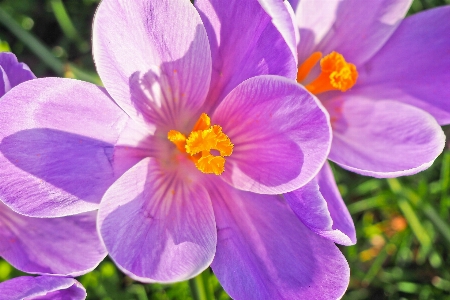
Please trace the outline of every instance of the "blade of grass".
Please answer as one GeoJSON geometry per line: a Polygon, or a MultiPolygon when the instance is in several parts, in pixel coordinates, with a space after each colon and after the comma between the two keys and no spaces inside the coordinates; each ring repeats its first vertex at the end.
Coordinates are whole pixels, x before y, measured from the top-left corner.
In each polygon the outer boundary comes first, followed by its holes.
{"type": "Polygon", "coordinates": [[[59,76],[64,76],[68,74],[73,74],[73,77],[97,84],[102,84],[98,76],[81,70],[70,63],[64,63],[54,56],[52,52],[39,40],[30,33],[21,27],[7,12],[0,8],[0,23],[3,25],[21,41],[41,60],[59,76]]]}
{"type": "MultiPolygon", "coordinates": [[[[397,179],[389,179],[388,182],[391,187],[391,190],[401,197],[400,195],[406,196],[406,198],[414,205],[416,209],[419,207],[424,214],[433,224],[450,245],[450,227],[444,219],[437,212],[430,203],[423,203],[421,200],[419,195],[410,189],[402,187],[397,179]]],[[[450,171],[450,167],[444,165],[447,163],[450,166],[450,153],[445,153],[441,175],[441,183],[443,180],[442,186],[446,193],[448,187],[449,189],[447,180],[450,179],[450,174],[446,174],[450,171]],[[449,161],[446,162],[447,158],[449,161]],[[449,178],[445,177],[449,176],[449,178]]],[[[444,200],[445,195],[444,193],[440,201],[444,200]]],[[[448,207],[445,208],[448,210],[448,207]]]]}
{"type": "Polygon", "coordinates": [[[450,152],[444,152],[443,157],[440,180],[441,186],[441,193],[440,210],[439,212],[441,217],[445,220],[449,219],[450,198],[449,194],[450,186],[450,152]]]}
{"type": "Polygon", "coordinates": [[[51,0],[50,3],[54,14],[57,21],[65,35],[70,39],[74,41],[78,41],[80,40],[79,35],[68,14],[62,1],[60,0],[51,0]]]}
{"type": "Polygon", "coordinates": [[[375,259],[372,263],[371,266],[362,280],[362,285],[364,286],[368,286],[379,272],[382,268],[383,263],[384,263],[388,256],[388,251],[387,253],[386,247],[390,244],[386,244],[381,250],[378,254],[375,259]]]}
{"type": "Polygon", "coordinates": [[[61,76],[64,74],[64,64],[53,55],[50,50],[45,47],[42,42],[41,42],[30,33],[22,28],[7,12],[0,8],[0,22],[9,30],[31,50],[37,56],[50,68],[57,74],[61,76]]]}
{"type": "Polygon", "coordinates": [[[434,225],[436,228],[438,230],[448,243],[450,246],[450,226],[445,222],[431,205],[424,205],[423,209],[422,207],[423,212],[434,225]]]}
{"type": "Polygon", "coordinates": [[[424,261],[426,257],[430,252],[432,248],[432,243],[431,239],[426,230],[422,225],[420,219],[413,208],[408,200],[412,197],[414,204],[418,204],[418,201],[420,201],[413,192],[402,187],[399,181],[395,178],[387,179],[388,184],[391,189],[397,197],[397,203],[402,213],[406,219],[412,231],[418,240],[422,247],[420,250],[418,260],[424,261]],[[406,197],[407,194],[409,197],[406,197]]]}
{"type": "Polygon", "coordinates": [[[377,196],[368,198],[352,203],[348,205],[348,209],[351,214],[355,214],[371,209],[379,207],[382,207],[389,204],[387,196],[387,193],[382,193],[378,195],[377,196]]]}
{"type": "Polygon", "coordinates": [[[422,247],[420,254],[419,260],[423,261],[432,248],[431,238],[430,238],[425,229],[420,222],[419,218],[410,204],[404,197],[398,197],[397,202],[399,207],[407,221],[409,226],[410,226],[412,231],[418,240],[422,247]]]}
{"type": "Polygon", "coordinates": [[[189,284],[192,294],[193,298],[196,300],[214,300],[214,295],[211,287],[209,283],[209,273],[208,269],[203,272],[195,277],[189,280],[189,284]]]}

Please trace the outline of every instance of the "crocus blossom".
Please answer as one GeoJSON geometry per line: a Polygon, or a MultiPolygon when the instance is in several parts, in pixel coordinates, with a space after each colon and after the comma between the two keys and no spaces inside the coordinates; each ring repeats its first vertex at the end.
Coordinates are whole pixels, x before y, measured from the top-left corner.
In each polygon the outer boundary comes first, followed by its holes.
{"type": "Polygon", "coordinates": [[[450,7],[443,7],[423,12],[403,20],[412,0],[383,0],[369,1],[347,0],[290,0],[296,13],[301,41],[298,45],[299,70],[297,80],[318,97],[330,114],[333,138],[329,159],[346,169],[365,175],[377,177],[392,177],[414,174],[429,167],[445,146],[445,137],[439,125],[450,124],[450,71],[450,57],[447,52],[450,46],[449,24],[450,7]]]}
{"type": "Polygon", "coordinates": [[[82,300],[86,298],[86,292],[83,286],[75,279],[71,278],[48,276],[40,276],[36,277],[26,276],[11,279],[7,281],[0,283],[0,294],[2,300],[16,300],[20,299],[35,300],[55,300],[59,299],[70,300],[82,300]]]}
{"type": "Polygon", "coordinates": [[[2,169],[0,195],[9,206],[26,215],[45,217],[70,215],[99,208],[98,230],[112,259],[129,277],[146,282],[175,282],[193,277],[210,265],[224,288],[235,299],[339,298],[344,293],[349,281],[348,264],[334,243],[322,238],[300,222],[280,194],[296,190],[306,184],[317,175],[328,155],[331,135],[328,118],[321,105],[301,86],[277,75],[293,78],[296,73],[295,59],[279,28],[287,29],[268,14],[272,1],[265,1],[264,10],[258,1],[196,1],[196,8],[186,1],[139,0],[135,1],[105,0],[99,4],[93,27],[93,53],[97,69],[106,89],[71,79],[48,78],[29,81],[10,91],[2,100],[0,111],[2,145],[0,163],[2,169]]]}
{"type": "MultiPolygon", "coordinates": [[[[106,255],[106,251],[96,231],[96,212],[89,212],[67,217],[46,219],[28,217],[15,212],[2,203],[0,198],[0,255],[16,268],[28,273],[51,274],[59,274],[77,276],[88,272],[95,268],[106,255]]],[[[18,62],[13,53],[0,53],[0,70],[3,76],[0,82],[4,92],[8,92],[13,87],[25,81],[36,78],[25,64],[18,62]]],[[[2,140],[0,147],[3,154],[14,152],[18,165],[28,160],[39,160],[39,155],[27,158],[27,153],[16,147],[5,148],[9,143],[7,137],[2,140]]],[[[4,98],[0,98],[1,105],[4,98]]],[[[27,192],[23,190],[19,193],[27,192]]]]}

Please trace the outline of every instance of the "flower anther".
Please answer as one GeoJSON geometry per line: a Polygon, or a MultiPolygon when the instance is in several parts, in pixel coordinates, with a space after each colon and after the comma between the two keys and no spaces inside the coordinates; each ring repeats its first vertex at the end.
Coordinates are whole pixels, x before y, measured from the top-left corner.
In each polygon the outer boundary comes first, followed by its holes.
{"type": "Polygon", "coordinates": [[[308,75],[312,69],[320,59],[321,72],[318,77],[308,84],[304,85],[306,89],[315,95],[329,91],[335,90],[346,91],[355,85],[358,77],[358,72],[355,65],[346,61],[342,54],[334,51],[322,58],[322,52],[315,52],[305,60],[298,70],[297,81],[302,82],[308,75]]]}
{"type": "Polygon", "coordinates": [[[222,127],[218,125],[211,126],[210,118],[207,114],[203,113],[198,120],[188,137],[176,130],[170,130],[168,133],[168,139],[175,144],[178,150],[189,155],[189,157],[195,164],[198,169],[203,173],[221,175],[225,169],[225,156],[231,156],[234,146],[228,136],[222,132],[222,127]],[[216,151],[218,155],[214,155],[211,151],[216,151]]]}

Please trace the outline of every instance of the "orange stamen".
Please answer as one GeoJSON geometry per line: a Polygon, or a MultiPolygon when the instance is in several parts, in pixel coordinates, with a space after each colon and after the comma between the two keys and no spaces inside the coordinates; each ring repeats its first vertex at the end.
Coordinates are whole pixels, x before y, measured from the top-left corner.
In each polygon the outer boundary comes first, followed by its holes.
{"type": "Polygon", "coordinates": [[[308,57],[298,69],[297,78],[297,82],[302,82],[309,74],[312,69],[319,61],[322,57],[322,53],[320,52],[315,52],[308,57]]]}
{"type": "MultiPolygon", "coordinates": [[[[358,77],[358,73],[355,65],[345,61],[343,55],[336,52],[332,52],[320,60],[321,72],[319,76],[310,83],[305,86],[306,89],[315,95],[329,91],[335,90],[346,91],[355,85],[358,77]]],[[[299,74],[296,79],[300,82],[299,78],[303,80],[307,76],[318,60],[317,57],[319,52],[315,52],[299,67],[299,74]]]]}
{"type": "Polygon", "coordinates": [[[231,142],[228,136],[222,132],[222,128],[218,125],[211,126],[209,116],[203,113],[194,126],[193,130],[187,138],[181,133],[171,129],[168,134],[168,139],[176,145],[177,149],[184,153],[188,154],[190,159],[194,162],[196,166],[201,172],[210,174],[211,173],[218,175],[222,174],[225,168],[225,160],[224,156],[231,156],[234,146],[231,142]],[[214,156],[210,151],[213,150],[217,150],[220,155],[214,156]]]}
{"type": "Polygon", "coordinates": [[[186,152],[185,149],[186,138],[183,134],[179,132],[174,130],[170,130],[168,133],[168,139],[175,144],[178,150],[182,152],[186,152]]]}

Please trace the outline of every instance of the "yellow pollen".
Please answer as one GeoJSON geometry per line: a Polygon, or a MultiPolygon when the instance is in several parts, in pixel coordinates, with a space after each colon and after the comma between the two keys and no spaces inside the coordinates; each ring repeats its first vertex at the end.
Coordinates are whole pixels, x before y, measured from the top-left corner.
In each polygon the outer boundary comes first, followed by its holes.
{"type": "MultiPolygon", "coordinates": [[[[354,86],[358,77],[358,73],[355,65],[350,63],[346,62],[342,54],[333,51],[333,52],[326,56],[320,60],[321,72],[319,76],[310,83],[305,85],[305,88],[312,93],[317,95],[328,91],[337,90],[344,92],[354,86]]],[[[319,52],[314,52],[298,69],[297,81],[300,82],[304,80],[323,55],[319,52]]]]}
{"type": "Polygon", "coordinates": [[[188,154],[190,159],[194,162],[196,166],[201,172],[209,174],[213,173],[217,175],[222,174],[225,168],[225,160],[224,156],[231,156],[234,146],[231,142],[228,136],[222,132],[221,126],[217,125],[211,126],[209,117],[207,114],[203,113],[194,126],[193,130],[188,137],[177,131],[171,129],[168,133],[168,139],[176,145],[177,149],[184,153],[188,154]],[[217,151],[220,155],[212,155],[211,150],[217,151]]]}

